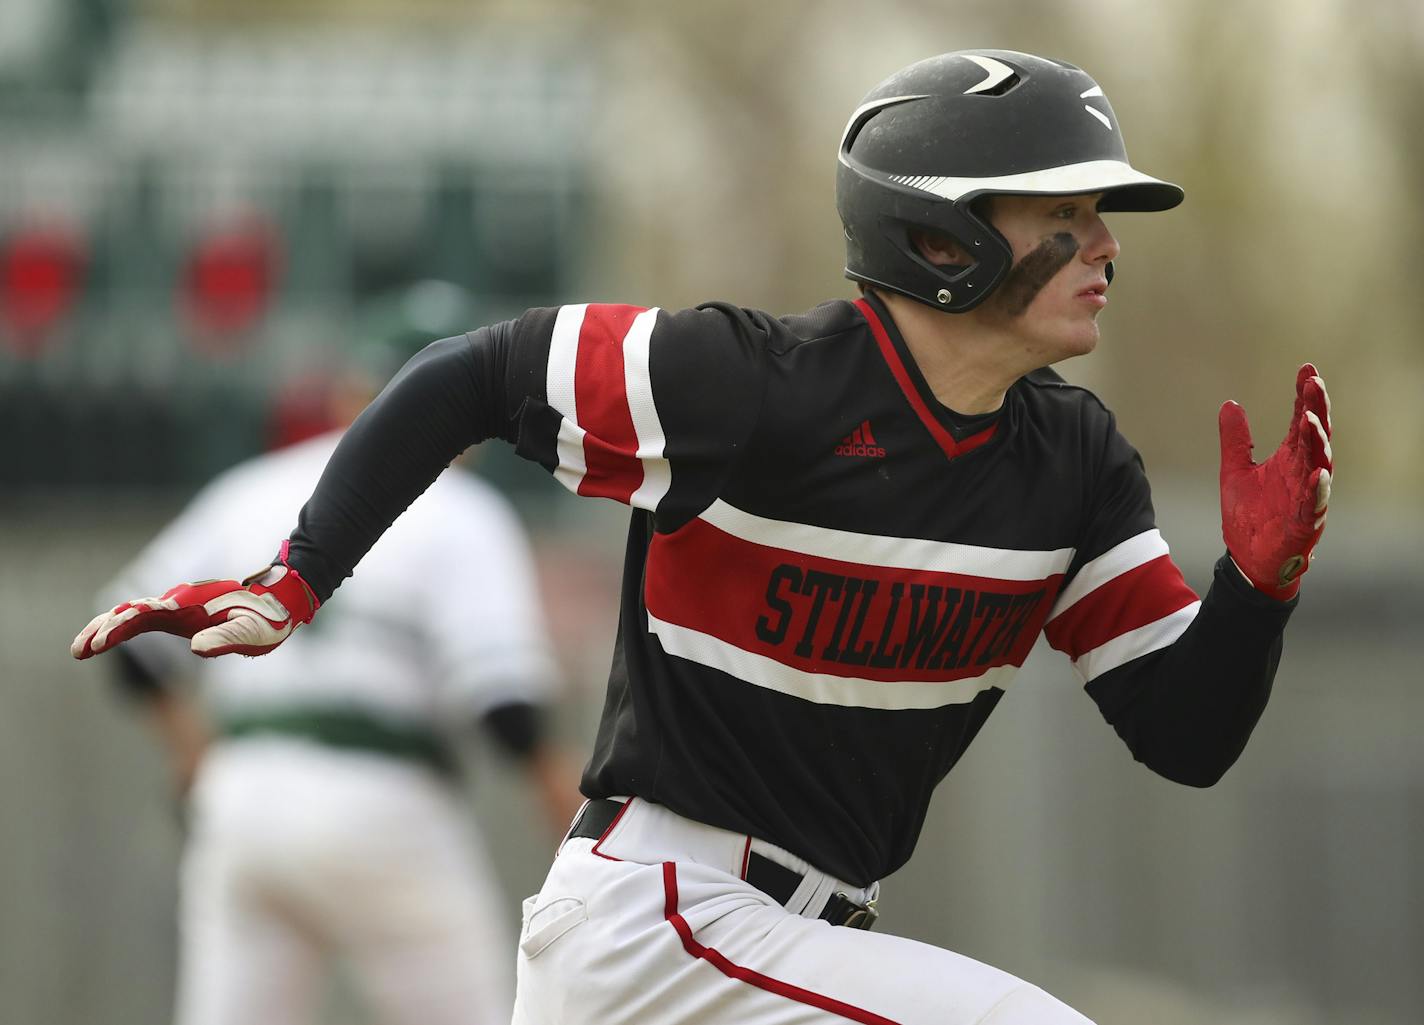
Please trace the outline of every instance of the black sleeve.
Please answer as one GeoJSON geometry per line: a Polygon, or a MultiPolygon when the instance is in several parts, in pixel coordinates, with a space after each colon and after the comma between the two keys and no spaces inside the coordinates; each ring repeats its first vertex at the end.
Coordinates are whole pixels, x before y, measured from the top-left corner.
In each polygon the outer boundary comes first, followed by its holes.
{"type": "Polygon", "coordinates": [[[517,759],[527,758],[544,742],[547,728],[547,716],[543,707],[528,702],[510,701],[493,707],[484,713],[481,723],[486,732],[495,740],[504,753],[517,759]]]}
{"type": "Polygon", "coordinates": [[[510,322],[432,343],[409,361],[346,432],[327,465],[290,538],[288,561],[325,602],[390,524],[471,444],[510,432],[510,418],[503,401],[505,372],[509,360],[510,322]]]}
{"type": "Polygon", "coordinates": [[[1283,629],[1293,607],[1257,593],[1225,558],[1218,562],[1210,591],[1200,603],[1182,576],[1157,528],[1146,474],[1140,455],[1118,432],[1112,415],[1096,403],[1083,406],[1100,438],[1086,501],[1088,510],[1074,560],[1045,630],[1049,643],[1068,655],[1086,683],[1086,690],[1138,760],[1168,779],[1194,786],[1212,786],[1238,758],[1267,702],[1281,650],[1283,629]]]}
{"type": "Polygon", "coordinates": [[[1283,629],[1297,601],[1279,602],[1252,589],[1225,555],[1216,563],[1214,580],[1189,628],[1171,645],[1106,672],[1089,683],[1086,689],[1137,759],[1168,779],[1194,786],[1213,786],[1240,756],[1268,700],[1281,651],[1283,629]]]}
{"type": "Polygon", "coordinates": [[[518,454],[540,464],[575,494],[611,499],[653,511],[661,528],[672,529],[709,505],[754,429],[764,386],[765,325],[751,312],[717,303],[676,313],[623,305],[581,304],[528,311],[515,321],[434,343],[409,362],[343,436],[291,536],[287,559],[324,601],[401,512],[470,444],[497,436],[513,443],[518,454]]]}

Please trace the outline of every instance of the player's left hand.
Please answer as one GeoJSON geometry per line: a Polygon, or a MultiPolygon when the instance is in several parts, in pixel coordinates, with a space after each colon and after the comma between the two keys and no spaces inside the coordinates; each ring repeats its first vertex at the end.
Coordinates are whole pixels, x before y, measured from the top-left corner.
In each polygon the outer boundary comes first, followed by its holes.
{"type": "Polygon", "coordinates": [[[1295,407],[1285,440],[1265,462],[1255,463],[1250,456],[1253,444],[1245,410],[1235,402],[1224,402],[1219,414],[1221,449],[1220,481],[1223,534],[1232,560],[1257,590],[1284,601],[1298,593],[1300,576],[1308,569],[1325,524],[1333,470],[1330,406],[1324,383],[1314,365],[1307,363],[1297,373],[1295,407]]]}
{"type": "Polygon", "coordinates": [[[70,653],[77,659],[87,659],[144,632],[159,631],[191,639],[191,651],[205,658],[227,654],[262,655],[279,645],[297,626],[310,621],[318,606],[317,599],[297,572],[279,561],[241,582],[229,579],[179,584],[158,597],[133,599],[96,616],[73,640],[70,653]]]}

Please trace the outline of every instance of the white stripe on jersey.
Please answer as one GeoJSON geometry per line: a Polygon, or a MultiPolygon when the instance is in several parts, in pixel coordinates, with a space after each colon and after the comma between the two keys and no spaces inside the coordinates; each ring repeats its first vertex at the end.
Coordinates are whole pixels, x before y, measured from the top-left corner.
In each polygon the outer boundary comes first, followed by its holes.
{"type": "Polygon", "coordinates": [[[1049,551],[999,549],[958,543],[858,533],[760,517],[738,509],[719,499],[701,514],[700,518],[729,534],[752,543],[818,557],[863,565],[968,575],[1001,580],[1039,580],[1065,572],[1075,551],[1071,547],[1049,551]]]}
{"type": "Polygon", "coordinates": [[[550,341],[546,375],[546,394],[549,405],[563,415],[557,439],[557,454],[559,463],[553,475],[567,488],[576,493],[586,471],[583,444],[584,431],[577,426],[577,410],[575,386],[576,355],[587,303],[559,307],[550,341]]]}
{"type": "Polygon", "coordinates": [[[657,411],[652,388],[649,360],[651,336],[660,309],[654,307],[644,311],[635,318],[623,342],[625,384],[628,407],[638,441],[637,457],[643,468],[643,482],[630,498],[630,505],[653,511],[669,489],[671,482],[671,467],[664,457],[666,439],[657,411]]]}
{"type": "Polygon", "coordinates": [[[1098,647],[1085,653],[1073,662],[1085,683],[1134,659],[1169,646],[1183,634],[1194,619],[1201,605],[1201,601],[1196,601],[1158,620],[1120,635],[1098,647]]]}
{"type": "Polygon", "coordinates": [[[967,704],[986,689],[1007,687],[1020,668],[1013,665],[997,666],[974,678],[935,682],[909,681],[891,682],[810,672],[791,667],[763,655],[749,652],[705,633],[662,621],[649,614],[649,627],[667,653],[721,671],[741,681],[820,704],[893,710],[937,708],[953,704],[967,704]]]}
{"type": "Polygon", "coordinates": [[[561,420],[556,442],[556,448],[559,462],[554,471],[554,478],[576,495],[587,470],[584,454],[583,443],[585,432],[567,417],[561,420]]]}
{"type": "Polygon", "coordinates": [[[1169,553],[1168,544],[1155,527],[1129,538],[1084,565],[1058,597],[1048,619],[1050,623],[1091,592],[1126,572],[1169,553]]]}

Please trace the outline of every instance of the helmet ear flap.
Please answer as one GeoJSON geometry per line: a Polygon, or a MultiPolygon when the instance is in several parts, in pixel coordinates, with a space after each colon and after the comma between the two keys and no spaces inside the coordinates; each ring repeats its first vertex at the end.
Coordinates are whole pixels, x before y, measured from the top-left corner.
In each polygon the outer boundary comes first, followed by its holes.
{"type": "Polygon", "coordinates": [[[845,272],[852,279],[905,295],[946,312],[966,312],[982,303],[1005,276],[1012,262],[1012,248],[987,218],[982,202],[964,201],[925,200],[904,189],[904,195],[879,216],[872,227],[847,228],[847,235],[855,235],[847,249],[851,258],[845,272]],[[915,236],[920,232],[952,238],[971,261],[965,265],[934,264],[921,252],[915,236]],[[894,267],[894,275],[872,273],[873,267],[894,267]]]}

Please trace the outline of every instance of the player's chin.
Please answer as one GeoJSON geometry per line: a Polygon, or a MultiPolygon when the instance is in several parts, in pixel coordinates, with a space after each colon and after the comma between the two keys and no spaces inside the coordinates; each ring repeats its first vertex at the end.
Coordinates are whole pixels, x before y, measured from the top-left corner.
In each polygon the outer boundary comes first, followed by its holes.
{"type": "Polygon", "coordinates": [[[1078,318],[1072,318],[1061,324],[1055,340],[1055,346],[1060,360],[1088,354],[1094,351],[1100,338],[1100,332],[1095,318],[1078,318]]]}

